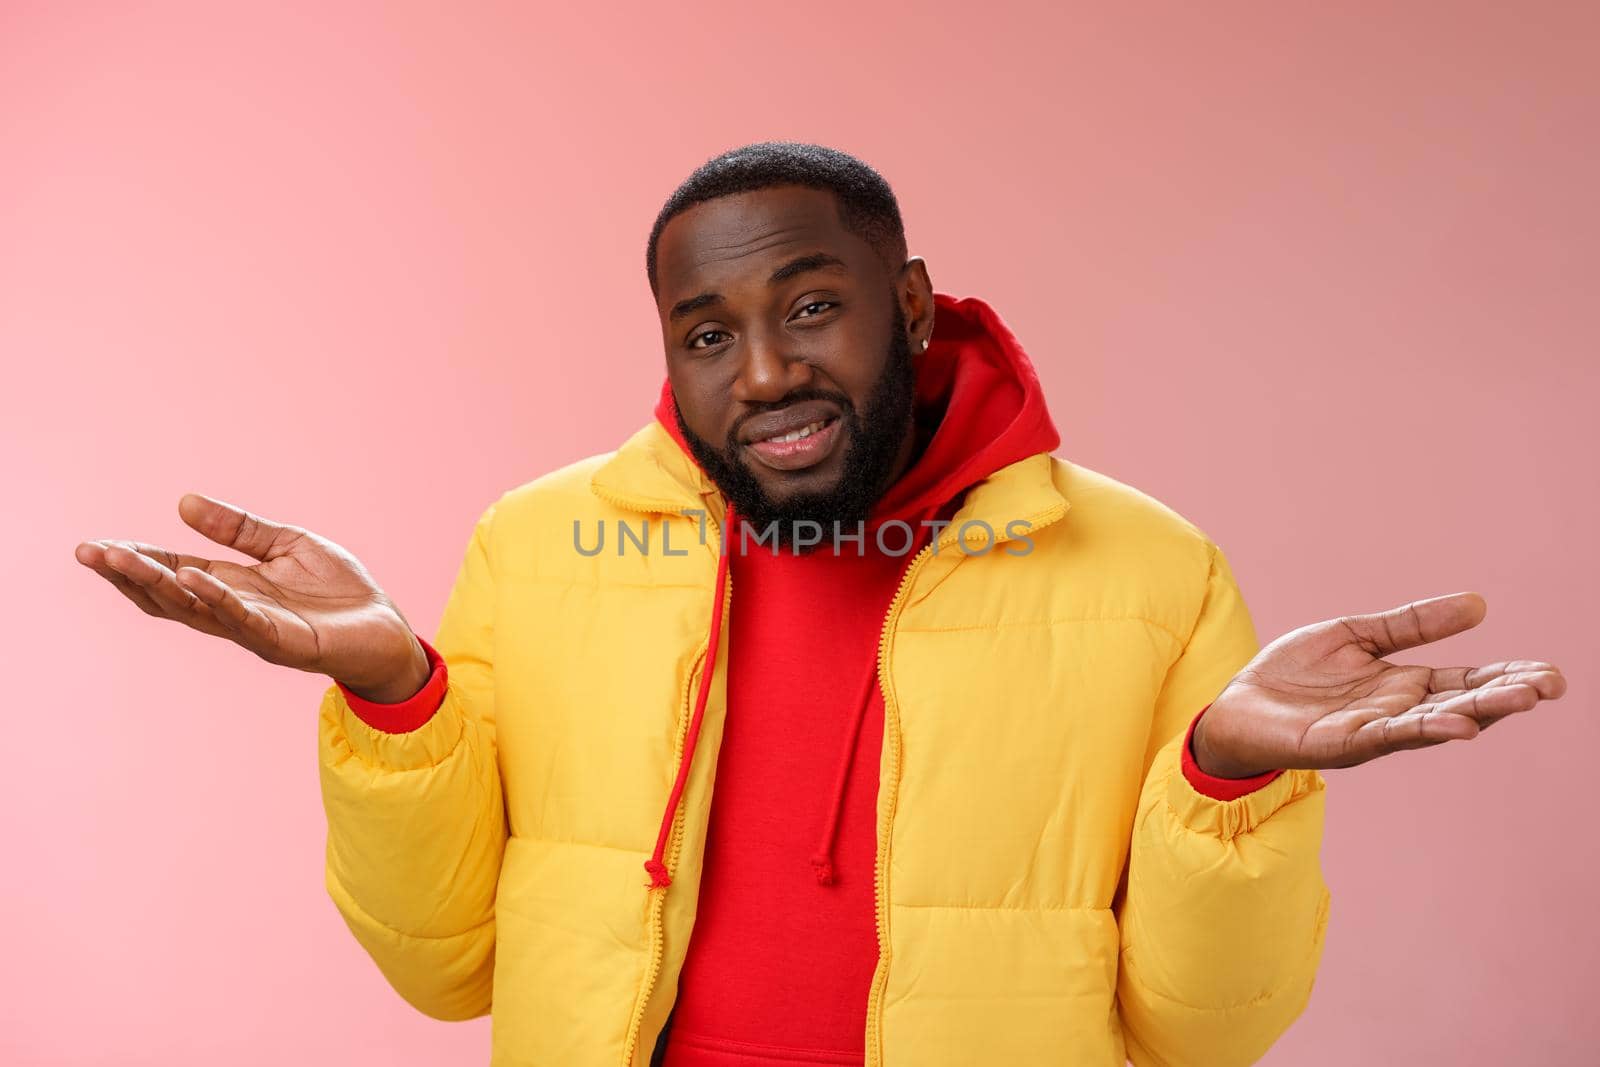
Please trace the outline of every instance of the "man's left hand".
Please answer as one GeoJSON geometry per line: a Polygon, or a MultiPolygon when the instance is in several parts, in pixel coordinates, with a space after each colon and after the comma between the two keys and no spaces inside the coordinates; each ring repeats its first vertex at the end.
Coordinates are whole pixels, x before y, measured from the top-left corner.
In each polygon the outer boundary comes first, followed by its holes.
{"type": "Polygon", "coordinates": [[[1541,661],[1511,660],[1470,667],[1435,668],[1388,663],[1383,656],[1448,637],[1476,626],[1486,615],[1486,602],[1478,593],[1464,592],[1418,601],[1377,614],[1347,616],[1299,628],[1270,643],[1231,681],[1200,719],[1193,734],[1193,751],[1201,770],[1216,777],[1243,778],[1271,770],[1298,768],[1321,769],[1356,765],[1394,752],[1472,738],[1505,716],[1532,709],[1539,701],[1559,698],[1567,686],[1560,669],[1541,661]]]}

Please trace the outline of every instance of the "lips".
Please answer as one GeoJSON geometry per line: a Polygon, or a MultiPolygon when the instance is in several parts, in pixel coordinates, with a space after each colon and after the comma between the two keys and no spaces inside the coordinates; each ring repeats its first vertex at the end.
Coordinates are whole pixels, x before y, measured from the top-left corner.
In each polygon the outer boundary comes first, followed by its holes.
{"type": "Polygon", "coordinates": [[[779,411],[757,416],[747,421],[739,432],[740,439],[760,463],[775,470],[796,471],[816,465],[833,452],[839,437],[840,414],[836,405],[825,401],[807,401],[791,405],[779,411]]]}
{"type": "Polygon", "coordinates": [[[747,446],[763,465],[782,471],[796,471],[817,465],[831,454],[839,436],[839,421],[835,419],[819,424],[820,428],[803,433],[792,433],[781,438],[759,441],[747,446]]]}
{"type": "Polygon", "coordinates": [[[739,440],[746,445],[779,437],[801,430],[809,425],[838,418],[840,411],[836,404],[823,400],[808,400],[790,404],[779,410],[752,417],[742,424],[739,431],[739,440]]]}

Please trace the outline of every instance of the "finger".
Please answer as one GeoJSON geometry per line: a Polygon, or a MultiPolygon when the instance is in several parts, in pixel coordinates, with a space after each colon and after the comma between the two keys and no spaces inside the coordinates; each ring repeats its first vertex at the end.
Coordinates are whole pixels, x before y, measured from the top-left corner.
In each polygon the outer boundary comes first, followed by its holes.
{"type": "MultiPolygon", "coordinates": [[[[1539,691],[1540,682],[1531,684],[1526,678],[1519,678],[1502,686],[1488,685],[1475,689],[1469,689],[1445,701],[1439,701],[1431,707],[1448,707],[1459,710],[1476,721],[1481,731],[1518,712],[1525,712],[1545,698],[1539,691]],[[1534,695],[1531,699],[1514,693],[1504,696],[1507,690],[1514,688],[1532,689],[1534,695]],[[1472,701],[1473,694],[1483,694],[1494,698],[1472,701]]],[[[1561,681],[1559,691],[1565,691],[1565,681],[1561,681]]]]}
{"type": "Polygon", "coordinates": [[[1490,683],[1493,679],[1517,672],[1548,671],[1560,672],[1558,667],[1543,661],[1521,660],[1509,660],[1496,662],[1473,667],[1462,666],[1430,669],[1427,685],[1428,692],[1436,694],[1463,690],[1490,683]]]}
{"type": "Polygon", "coordinates": [[[75,551],[75,557],[109,582],[147,614],[164,617],[165,613],[149,596],[143,589],[106,563],[104,556],[105,543],[96,541],[81,542],[75,551]]]}
{"type": "Polygon", "coordinates": [[[94,541],[81,542],[76,552],[81,562],[89,562],[84,558],[86,546],[103,548],[117,546],[144,555],[174,572],[180,567],[189,566],[209,572],[215,569],[216,562],[202,557],[177,552],[158,545],[122,539],[102,539],[94,541]]]}
{"type": "MultiPolygon", "coordinates": [[[[105,548],[114,546],[138,553],[152,560],[161,566],[174,573],[181,567],[188,566],[211,572],[216,566],[215,562],[201,557],[176,552],[157,545],[120,539],[106,539],[98,541],[84,543],[101,546],[102,553],[105,548]]],[[[118,575],[121,580],[127,580],[118,575]]]]}
{"type": "Polygon", "coordinates": [[[1450,740],[1469,740],[1481,732],[1478,723],[1471,717],[1444,711],[1437,707],[1426,707],[1391,716],[1383,716],[1365,723],[1352,734],[1349,744],[1350,753],[1360,762],[1398,751],[1433,746],[1450,740]]]}
{"type": "Polygon", "coordinates": [[[1520,684],[1532,685],[1542,700],[1556,700],[1566,692],[1567,682],[1559,668],[1541,661],[1516,660],[1493,664],[1477,668],[1450,668],[1434,671],[1428,687],[1429,697],[1424,703],[1437,704],[1471,690],[1520,684]],[[1441,688],[1452,682],[1459,683],[1453,688],[1441,688]]]}
{"type": "Polygon", "coordinates": [[[150,558],[169,570],[175,572],[181,567],[192,567],[209,572],[216,566],[215,562],[206,558],[177,552],[158,545],[121,539],[101,542],[108,545],[114,544],[137,552],[150,558]]]}
{"type": "MultiPolygon", "coordinates": [[[[1359,727],[1352,736],[1349,745],[1350,753],[1364,760],[1397,751],[1430,746],[1450,740],[1470,740],[1501,719],[1534,708],[1542,697],[1534,685],[1517,682],[1503,685],[1485,685],[1437,702],[1422,704],[1399,714],[1378,716],[1359,727]]],[[[1528,672],[1532,674],[1545,674],[1549,672],[1528,672]]]]}
{"type": "Polygon", "coordinates": [[[212,635],[225,636],[226,632],[199,598],[177,582],[174,573],[148,556],[131,550],[116,542],[106,542],[104,556],[107,564],[140,589],[154,604],[164,616],[212,635]]]}
{"type": "Polygon", "coordinates": [[[194,568],[185,567],[176,572],[176,581],[205,604],[212,614],[229,632],[229,636],[252,651],[259,651],[276,646],[276,627],[265,613],[244,601],[236,591],[210,573],[194,568]]]}
{"type": "Polygon", "coordinates": [[[179,502],[179,514],[185,523],[214,542],[225,545],[262,561],[267,561],[282,555],[305,533],[301,528],[269,520],[231,504],[193,492],[184,495],[179,502]]]}
{"type": "Polygon", "coordinates": [[[1437,641],[1469,629],[1481,622],[1486,613],[1486,601],[1476,592],[1462,592],[1413,602],[1380,613],[1346,616],[1339,620],[1359,644],[1374,656],[1380,657],[1405,649],[1437,641]]]}
{"type": "Polygon", "coordinates": [[[1541,696],[1538,690],[1530,684],[1516,683],[1497,686],[1486,686],[1473,689],[1435,704],[1426,707],[1434,713],[1455,715],[1472,719],[1482,729],[1509,715],[1530,710],[1540,702],[1541,696]]]}

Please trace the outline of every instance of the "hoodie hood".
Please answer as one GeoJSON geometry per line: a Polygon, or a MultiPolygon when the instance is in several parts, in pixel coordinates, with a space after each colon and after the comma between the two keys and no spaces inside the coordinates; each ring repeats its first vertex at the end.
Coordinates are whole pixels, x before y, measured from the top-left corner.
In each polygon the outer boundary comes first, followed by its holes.
{"type": "MultiPolygon", "coordinates": [[[[911,466],[887,490],[869,514],[868,527],[891,520],[906,522],[923,537],[928,529],[921,522],[952,513],[965,491],[1003,467],[1059,447],[1059,434],[1049,414],[1037,373],[1015,336],[986,302],[974,297],[960,298],[934,293],[935,317],[929,348],[915,353],[914,420],[918,446],[911,466]]],[[[818,847],[811,861],[821,884],[832,882],[832,851],[860,725],[875,687],[877,646],[875,641],[863,654],[869,658],[862,691],[856,694],[854,724],[844,741],[818,847]]],[[[709,690],[711,670],[703,671],[677,774],[663,814],[654,853],[646,865],[655,888],[671,884],[663,859],[675,811],[685,786],[709,690]]],[[[714,663],[724,624],[723,609],[730,551],[720,554],[705,663],[714,663]]],[[[670,382],[663,382],[654,417],[693,463],[695,459],[678,425],[670,382]]],[[[737,517],[729,503],[721,529],[732,530],[737,517]]]]}

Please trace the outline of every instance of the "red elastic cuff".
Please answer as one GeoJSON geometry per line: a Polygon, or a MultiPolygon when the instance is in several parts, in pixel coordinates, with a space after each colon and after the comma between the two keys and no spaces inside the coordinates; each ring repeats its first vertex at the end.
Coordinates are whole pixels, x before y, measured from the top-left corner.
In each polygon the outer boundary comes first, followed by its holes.
{"type": "Polygon", "coordinates": [[[1266,785],[1282,774],[1282,770],[1267,771],[1251,777],[1235,779],[1215,777],[1204,772],[1199,766],[1194,756],[1192,745],[1194,731],[1200,719],[1209,708],[1209,703],[1191,722],[1186,733],[1182,750],[1181,763],[1184,776],[1196,791],[1219,801],[1230,801],[1246,795],[1266,785]]]}
{"type": "Polygon", "coordinates": [[[447,667],[444,659],[430,643],[419,635],[418,640],[425,653],[430,669],[430,675],[420,690],[410,698],[396,703],[379,703],[361,698],[341,683],[335,681],[353,713],[369,726],[381,732],[395,734],[406,733],[419,728],[428,722],[442,703],[447,685],[447,667]]]}

